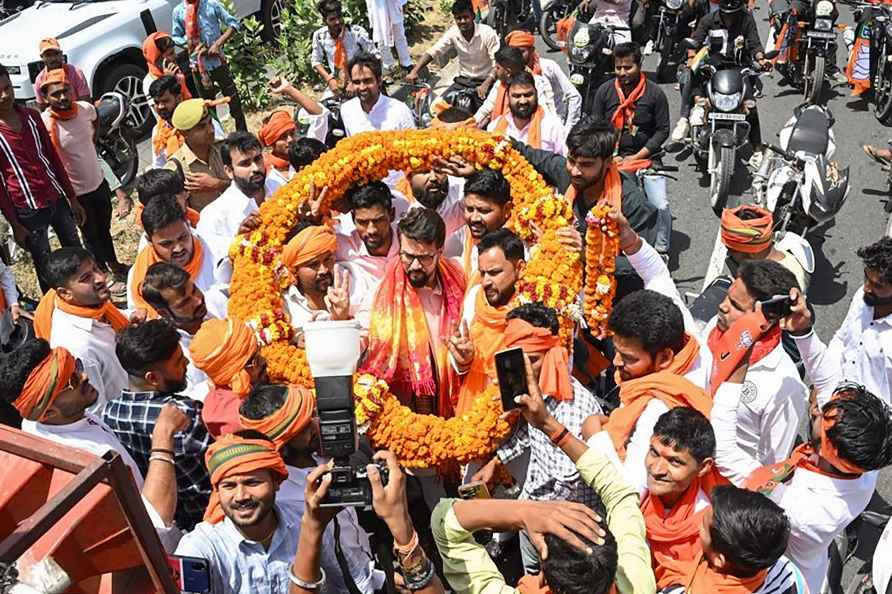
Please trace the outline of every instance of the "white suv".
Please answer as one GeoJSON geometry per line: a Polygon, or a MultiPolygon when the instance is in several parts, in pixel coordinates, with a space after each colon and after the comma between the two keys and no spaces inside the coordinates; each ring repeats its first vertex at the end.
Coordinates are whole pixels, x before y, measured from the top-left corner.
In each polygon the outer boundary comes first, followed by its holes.
{"type": "MultiPolygon", "coordinates": [[[[122,92],[131,100],[130,120],[139,133],[147,134],[152,123],[151,113],[141,84],[147,71],[141,45],[148,34],[155,31],[171,31],[172,8],[182,0],[38,0],[34,5],[0,22],[0,63],[8,69],[18,100],[28,102],[35,98],[33,82],[43,66],[38,53],[40,39],[51,37],[57,38],[68,61],[83,70],[94,97],[111,90],[122,92]]],[[[265,31],[277,32],[284,0],[234,0],[236,16],[242,18],[260,12],[265,31]]]]}

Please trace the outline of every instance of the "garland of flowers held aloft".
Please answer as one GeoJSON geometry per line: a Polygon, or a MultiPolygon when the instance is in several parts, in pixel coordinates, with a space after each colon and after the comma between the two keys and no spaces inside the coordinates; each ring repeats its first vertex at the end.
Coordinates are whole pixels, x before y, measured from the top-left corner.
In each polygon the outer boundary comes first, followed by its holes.
{"type": "MultiPolygon", "coordinates": [[[[229,252],[234,266],[228,314],[251,324],[262,342],[271,378],[312,387],[312,379],[303,349],[291,343],[293,332],[284,309],[282,293],[292,283],[290,274],[281,263],[280,254],[289,230],[298,223],[300,206],[311,194],[312,187],[328,189],[320,209],[326,214],[351,186],[385,178],[391,170],[430,170],[436,159],[458,156],[480,168],[487,167],[500,170],[510,183],[514,215],[509,224],[520,237],[536,247],[518,285],[518,302],[542,302],[561,313],[563,335],[569,340],[574,322],[583,318],[576,302],[582,283],[582,263],[579,254],[569,252],[556,240],[556,231],[572,223],[572,206],[555,194],[526,160],[507,141],[478,130],[429,129],[393,132],[369,132],[347,138],[300,172],[290,182],[265,201],[260,210],[262,225],[247,235],[238,237],[229,252]]],[[[392,450],[407,467],[434,467],[450,462],[464,463],[490,454],[510,429],[500,418],[501,406],[495,390],[485,393],[465,415],[451,419],[413,413],[387,390],[386,384],[366,375],[358,378],[355,387],[357,422],[365,427],[374,445],[392,450]]],[[[594,257],[588,256],[587,267],[599,274],[589,277],[589,284],[602,273],[612,275],[614,253],[603,247],[594,257]]],[[[598,309],[598,317],[609,311],[609,299],[604,296],[590,304],[598,309]]]]}

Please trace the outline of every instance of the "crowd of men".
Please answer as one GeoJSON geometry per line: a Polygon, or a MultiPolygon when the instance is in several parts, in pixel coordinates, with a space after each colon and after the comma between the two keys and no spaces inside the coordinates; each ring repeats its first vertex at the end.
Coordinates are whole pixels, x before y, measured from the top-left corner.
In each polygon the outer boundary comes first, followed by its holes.
{"type": "MultiPolygon", "coordinates": [[[[556,234],[564,248],[584,254],[590,209],[606,202],[619,229],[618,287],[605,338],[579,326],[570,346],[559,335],[561,313],[540,303],[519,303],[517,286],[536,247],[512,231],[513,191],[502,173],[446,155],[431,170],[414,170],[352,187],[333,214],[318,210],[322,189],[308,197],[280,255],[292,282],[281,295],[299,347],[308,322],[354,319],[362,329],[360,370],[373,372],[413,413],[460,416],[497,380],[494,356],[507,348],[523,349],[528,393],[517,398],[510,434],[491,455],[460,468],[405,471],[391,452],[377,452],[368,468],[375,515],[321,505],[331,483],[327,460],[320,457],[314,390],[270,381],[260,340],[251,324],[226,315],[233,270],[228,251],[238,234],[257,228],[263,201],[329,148],[329,110],[279,77],[270,82],[270,92],[300,106],[270,114],[255,135],[248,130],[222,49],[238,23],[216,0],[186,0],[174,9],[173,31],[146,38],[147,88],[158,121],[152,133],[153,164],[136,181],[140,250],[130,267],[118,261],[110,232],[114,181],[93,148],[96,113],[77,65],[63,64],[58,40],[41,42],[46,68],[37,78],[42,113],[17,105],[7,70],[0,65],[0,209],[34,265],[43,294],[33,316],[34,335],[0,360],[3,422],[49,440],[99,455],[116,451],[130,469],[149,517],[168,553],[208,560],[211,593],[286,592],[372,592],[395,583],[402,592],[512,592],[494,559],[517,546],[522,562],[521,592],[652,594],[817,594],[827,585],[828,547],[866,508],[876,488],[878,470],[892,463],[892,315],[892,239],[884,238],[858,249],[865,277],[840,328],[827,343],[814,332],[807,270],[774,234],[772,213],[748,204],[724,212],[720,224],[734,280],[716,315],[703,326],[692,318],[666,266],[672,222],[665,181],[649,169],[671,131],[667,97],[641,71],[642,51],[635,43],[620,43],[614,53],[616,77],[599,88],[589,110],[556,62],[537,55],[533,35],[521,29],[502,38],[477,20],[471,0],[454,0],[454,25],[413,65],[405,38],[400,1],[369,0],[373,36],[345,22],[337,0],[318,3],[323,25],[313,36],[313,65],[330,94],[344,95],[340,113],[346,134],[416,128],[407,104],[381,93],[386,66],[415,81],[431,61],[458,56],[456,85],[476,89],[482,104],[475,114],[447,105],[432,125],[480,127],[508,138],[550,185],[573,202],[574,221],[556,234]],[[215,112],[217,90],[227,97],[237,130],[225,135],[215,112]],[[496,498],[455,499],[457,484],[483,481],[496,498]],[[185,44],[191,62],[181,68],[172,52],[185,44]],[[787,310],[761,305],[778,296],[790,297],[787,310]],[[508,474],[516,487],[512,499],[500,485],[508,474]],[[52,227],[62,247],[51,251],[47,228],[52,227]]],[[[25,315],[10,268],[0,264],[1,338],[25,315]]],[[[746,27],[753,15],[737,0],[722,0],[706,21],[746,27]]],[[[621,6],[595,18],[628,19],[621,6]]]]}

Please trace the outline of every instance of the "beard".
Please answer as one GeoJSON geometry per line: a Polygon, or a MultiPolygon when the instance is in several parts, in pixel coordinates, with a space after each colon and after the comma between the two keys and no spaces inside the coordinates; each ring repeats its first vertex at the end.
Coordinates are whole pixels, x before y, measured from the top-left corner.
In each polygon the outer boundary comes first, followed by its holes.
{"type": "Polygon", "coordinates": [[[422,271],[413,271],[407,273],[408,278],[410,283],[412,287],[417,288],[421,288],[427,285],[429,281],[430,277],[426,272],[422,271]]]}
{"type": "Polygon", "coordinates": [[[166,383],[166,388],[165,393],[170,394],[179,394],[185,391],[188,385],[185,377],[175,381],[169,379],[166,383]]]}
{"type": "Polygon", "coordinates": [[[507,305],[513,296],[515,291],[514,285],[511,286],[501,291],[493,287],[489,289],[483,288],[484,293],[487,301],[492,307],[501,307],[507,305]]]}
{"type": "Polygon", "coordinates": [[[422,190],[415,195],[416,200],[423,206],[429,209],[436,210],[441,206],[448,194],[448,184],[445,188],[439,187],[430,190],[426,189],[422,190]]]}
{"type": "Polygon", "coordinates": [[[532,104],[525,104],[518,106],[511,106],[510,109],[512,116],[516,119],[521,119],[523,120],[531,118],[536,108],[536,106],[532,104]]]}
{"type": "Polygon", "coordinates": [[[249,196],[254,194],[264,187],[266,178],[266,176],[257,174],[246,178],[239,177],[235,177],[234,181],[237,187],[245,194],[249,196]]]}
{"type": "Polygon", "coordinates": [[[881,298],[871,293],[863,292],[863,299],[866,305],[873,307],[881,306],[892,305],[892,296],[883,298],[881,298]]]}
{"type": "Polygon", "coordinates": [[[225,515],[237,526],[242,527],[248,527],[256,525],[262,522],[272,512],[273,508],[261,501],[254,499],[244,501],[230,504],[224,511],[225,515]],[[241,512],[253,512],[246,516],[239,513],[241,512]]]}
{"type": "Polygon", "coordinates": [[[320,293],[324,294],[327,292],[328,288],[332,286],[333,282],[333,275],[330,273],[321,273],[323,274],[318,274],[314,283],[314,289],[320,293]]]}

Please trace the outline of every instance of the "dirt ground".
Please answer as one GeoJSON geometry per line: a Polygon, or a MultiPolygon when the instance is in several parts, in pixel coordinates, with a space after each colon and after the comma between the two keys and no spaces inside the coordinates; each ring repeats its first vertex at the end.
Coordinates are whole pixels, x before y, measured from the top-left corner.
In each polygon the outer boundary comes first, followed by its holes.
{"type": "MultiPolygon", "coordinates": [[[[452,23],[452,16],[442,10],[439,0],[422,0],[426,15],[423,21],[417,25],[409,37],[410,49],[413,60],[417,60],[452,23]]],[[[123,219],[119,219],[114,211],[112,218],[111,233],[114,241],[119,261],[131,264],[135,258],[141,232],[132,213],[123,219]]],[[[19,256],[13,265],[13,269],[18,286],[25,296],[39,299],[40,291],[30,257],[24,250],[18,250],[19,256]]],[[[248,128],[254,131],[259,130],[262,120],[271,112],[279,107],[273,104],[268,110],[247,113],[248,128]]],[[[317,98],[324,90],[320,85],[304,85],[302,90],[317,98]]],[[[51,238],[51,244],[58,248],[58,243],[55,238],[51,238]]],[[[435,70],[437,65],[432,64],[430,69],[435,70]]],[[[133,198],[135,203],[135,192],[133,198]]]]}

